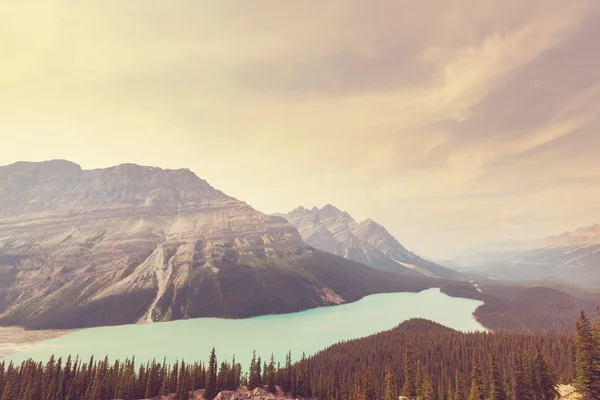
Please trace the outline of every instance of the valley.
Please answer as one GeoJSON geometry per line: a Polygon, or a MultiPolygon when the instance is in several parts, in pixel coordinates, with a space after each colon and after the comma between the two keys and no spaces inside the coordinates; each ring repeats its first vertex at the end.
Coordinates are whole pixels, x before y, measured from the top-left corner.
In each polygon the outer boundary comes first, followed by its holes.
{"type": "Polygon", "coordinates": [[[443,294],[437,289],[431,289],[416,293],[395,293],[371,295],[353,303],[319,308],[296,313],[272,315],[243,319],[198,318],[187,320],[139,325],[127,325],[86,329],[40,343],[31,348],[8,356],[4,360],[18,363],[29,358],[41,361],[49,359],[51,355],[65,359],[70,355],[86,359],[92,356],[99,360],[106,356],[111,360],[135,357],[138,363],[166,358],[169,363],[184,359],[188,362],[203,361],[212,347],[229,358],[234,355],[244,366],[249,364],[254,350],[263,355],[274,354],[276,362],[284,362],[288,351],[292,351],[294,361],[298,361],[302,353],[313,354],[338,342],[363,337],[393,328],[406,320],[419,317],[429,319],[460,331],[477,331],[486,330],[473,318],[473,312],[482,302],[472,300],[449,297],[443,294]]]}
{"type": "Polygon", "coordinates": [[[18,163],[0,168],[0,324],[6,326],[23,326],[29,329],[65,329],[206,317],[242,318],[268,314],[295,312],[312,308],[355,301],[369,294],[391,292],[416,292],[441,285],[439,279],[418,274],[407,276],[376,270],[365,265],[317,250],[304,243],[296,228],[282,218],[262,214],[245,203],[224,194],[188,170],[171,170],[127,164],[105,169],[87,171],[68,161],[56,160],[40,163],[18,163]]]}
{"type": "MultiPolygon", "coordinates": [[[[546,274],[531,282],[488,278],[487,268],[458,271],[430,262],[406,249],[383,226],[369,219],[358,223],[348,214],[331,205],[308,210],[301,207],[285,215],[267,215],[216,189],[187,169],[171,170],[127,164],[100,170],[84,170],[69,161],[56,160],[42,163],[17,163],[0,169],[0,365],[20,365],[33,371],[48,360],[107,360],[92,364],[97,376],[107,370],[109,361],[121,366],[112,373],[138,380],[148,387],[131,389],[131,393],[159,393],[162,389],[142,375],[133,378],[134,361],[158,372],[157,360],[176,366],[183,360],[195,370],[182,370],[186,380],[161,377],[167,394],[203,385],[191,379],[209,379],[202,360],[212,351],[251,367],[248,375],[237,375],[250,387],[255,352],[266,358],[272,355],[273,365],[296,365],[297,373],[310,370],[322,377],[301,383],[306,393],[344,386],[343,393],[367,389],[368,374],[384,374],[382,347],[376,341],[393,337],[395,361],[408,334],[432,335],[438,343],[446,342],[442,360],[458,371],[467,371],[471,367],[446,358],[453,351],[463,351],[466,341],[486,342],[477,332],[491,331],[507,343],[515,340],[533,351],[535,340],[546,337],[554,348],[572,352],[568,338],[581,310],[592,316],[600,298],[594,286],[546,279],[546,274]],[[335,374],[354,362],[343,354],[355,354],[356,371],[343,378],[335,374]],[[375,368],[364,370],[364,360],[371,359],[375,368]],[[446,336],[458,341],[459,347],[445,341],[446,336]]],[[[562,358],[553,363],[566,384],[574,373],[562,358]]],[[[443,372],[430,366],[427,373],[438,377],[437,391],[452,386],[443,372]]],[[[225,376],[240,374],[222,362],[220,390],[228,389],[225,376]]],[[[252,387],[227,394],[249,398],[252,387]]],[[[422,349],[420,358],[425,363],[434,357],[422,349]]],[[[504,354],[498,360],[506,367],[509,361],[504,354]]],[[[76,382],[63,390],[79,390],[76,382]]],[[[106,386],[106,391],[130,390],[106,386]]],[[[595,269],[581,267],[586,273],[595,274],[595,269]]],[[[280,383],[285,370],[277,368],[280,383]]],[[[589,231],[578,236],[589,240],[589,231]]],[[[373,391],[382,392],[383,387],[375,385],[373,391]]],[[[271,396],[258,391],[256,396],[271,396]]]]}

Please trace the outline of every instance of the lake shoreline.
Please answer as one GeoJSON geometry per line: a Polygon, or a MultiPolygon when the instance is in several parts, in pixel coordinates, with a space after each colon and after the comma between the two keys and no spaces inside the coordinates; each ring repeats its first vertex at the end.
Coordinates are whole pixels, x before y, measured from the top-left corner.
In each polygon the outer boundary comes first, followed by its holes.
{"type": "Polygon", "coordinates": [[[73,356],[102,358],[106,356],[111,360],[136,357],[140,362],[166,358],[170,362],[184,359],[188,361],[205,360],[212,347],[216,348],[219,358],[231,359],[234,354],[244,365],[249,363],[254,349],[267,358],[273,352],[277,361],[284,362],[286,354],[291,351],[294,359],[299,358],[303,353],[312,354],[339,342],[361,338],[394,328],[408,319],[421,318],[430,320],[463,332],[488,330],[473,318],[473,312],[483,302],[474,300],[447,296],[436,287],[416,293],[385,293],[366,296],[355,302],[329,307],[319,307],[292,314],[268,315],[243,319],[199,318],[172,321],[164,323],[136,324],[88,328],[73,332],[60,332],[53,338],[19,349],[4,360],[19,362],[30,357],[36,360],[46,360],[52,355],[59,357],[73,356]]]}

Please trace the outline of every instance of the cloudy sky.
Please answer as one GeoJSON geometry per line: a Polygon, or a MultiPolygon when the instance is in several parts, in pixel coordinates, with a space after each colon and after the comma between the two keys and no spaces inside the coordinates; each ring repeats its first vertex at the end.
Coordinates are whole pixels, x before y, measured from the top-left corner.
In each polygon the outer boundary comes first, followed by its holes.
{"type": "Polygon", "coordinates": [[[360,219],[370,217],[382,223],[410,249],[437,259],[453,255],[471,244],[489,240],[543,236],[600,222],[600,4],[599,0],[383,0],[375,2],[360,0],[301,1],[231,0],[0,0],[0,165],[20,160],[70,159],[89,169],[127,162],[171,168],[188,167],[216,187],[266,212],[284,212],[297,206],[334,204],[360,219]]]}

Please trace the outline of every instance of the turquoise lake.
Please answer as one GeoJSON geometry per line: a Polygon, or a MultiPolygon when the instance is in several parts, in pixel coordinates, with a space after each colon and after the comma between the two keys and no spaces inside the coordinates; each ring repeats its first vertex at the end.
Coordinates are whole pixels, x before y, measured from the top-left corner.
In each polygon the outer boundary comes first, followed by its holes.
{"type": "Polygon", "coordinates": [[[472,313],[483,302],[446,296],[437,289],[429,289],[418,293],[396,293],[371,295],[353,303],[336,306],[319,308],[291,314],[271,315],[239,320],[211,318],[204,318],[140,325],[128,325],[85,329],[39,343],[31,349],[7,356],[2,360],[19,362],[28,358],[46,362],[52,354],[65,359],[70,354],[87,360],[92,354],[96,358],[103,358],[106,354],[111,360],[135,357],[137,363],[155,359],[161,363],[165,356],[168,362],[183,359],[187,362],[206,361],[212,346],[216,348],[217,360],[231,360],[234,353],[245,370],[250,363],[253,349],[264,359],[268,359],[274,353],[276,360],[283,362],[289,349],[295,361],[304,353],[310,355],[340,341],[362,337],[393,328],[405,320],[418,317],[428,319],[460,331],[479,331],[486,330],[474,318],[472,313]]]}

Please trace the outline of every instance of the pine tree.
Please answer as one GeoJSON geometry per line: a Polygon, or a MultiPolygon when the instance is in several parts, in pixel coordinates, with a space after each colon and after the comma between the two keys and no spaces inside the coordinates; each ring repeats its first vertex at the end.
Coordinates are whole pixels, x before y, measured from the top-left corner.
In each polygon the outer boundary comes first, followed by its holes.
{"type": "Polygon", "coordinates": [[[485,400],[485,394],[484,387],[481,370],[476,355],[474,355],[472,363],[471,380],[471,387],[470,389],[469,400],[485,400]]]}
{"type": "Polygon", "coordinates": [[[491,391],[489,399],[492,400],[508,400],[505,392],[504,387],[503,377],[498,365],[497,361],[492,351],[490,351],[489,360],[490,358],[490,381],[491,391]]]}
{"type": "Polygon", "coordinates": [[[384,389],[384,400],[398,400],[398,393],[394,370],[392,361],[392,357],[390,352],[388,352],[387,357],[385,376],[384,389]]]}
{"type": "Polygon", "coordinates": [[[416,373],[414,364],[414,360],[412,350],[407,343],[405,350],[404,367],[404,383],[402,391],[403,395],[413,400],[417,395],[416,390],[416,373]]]}

